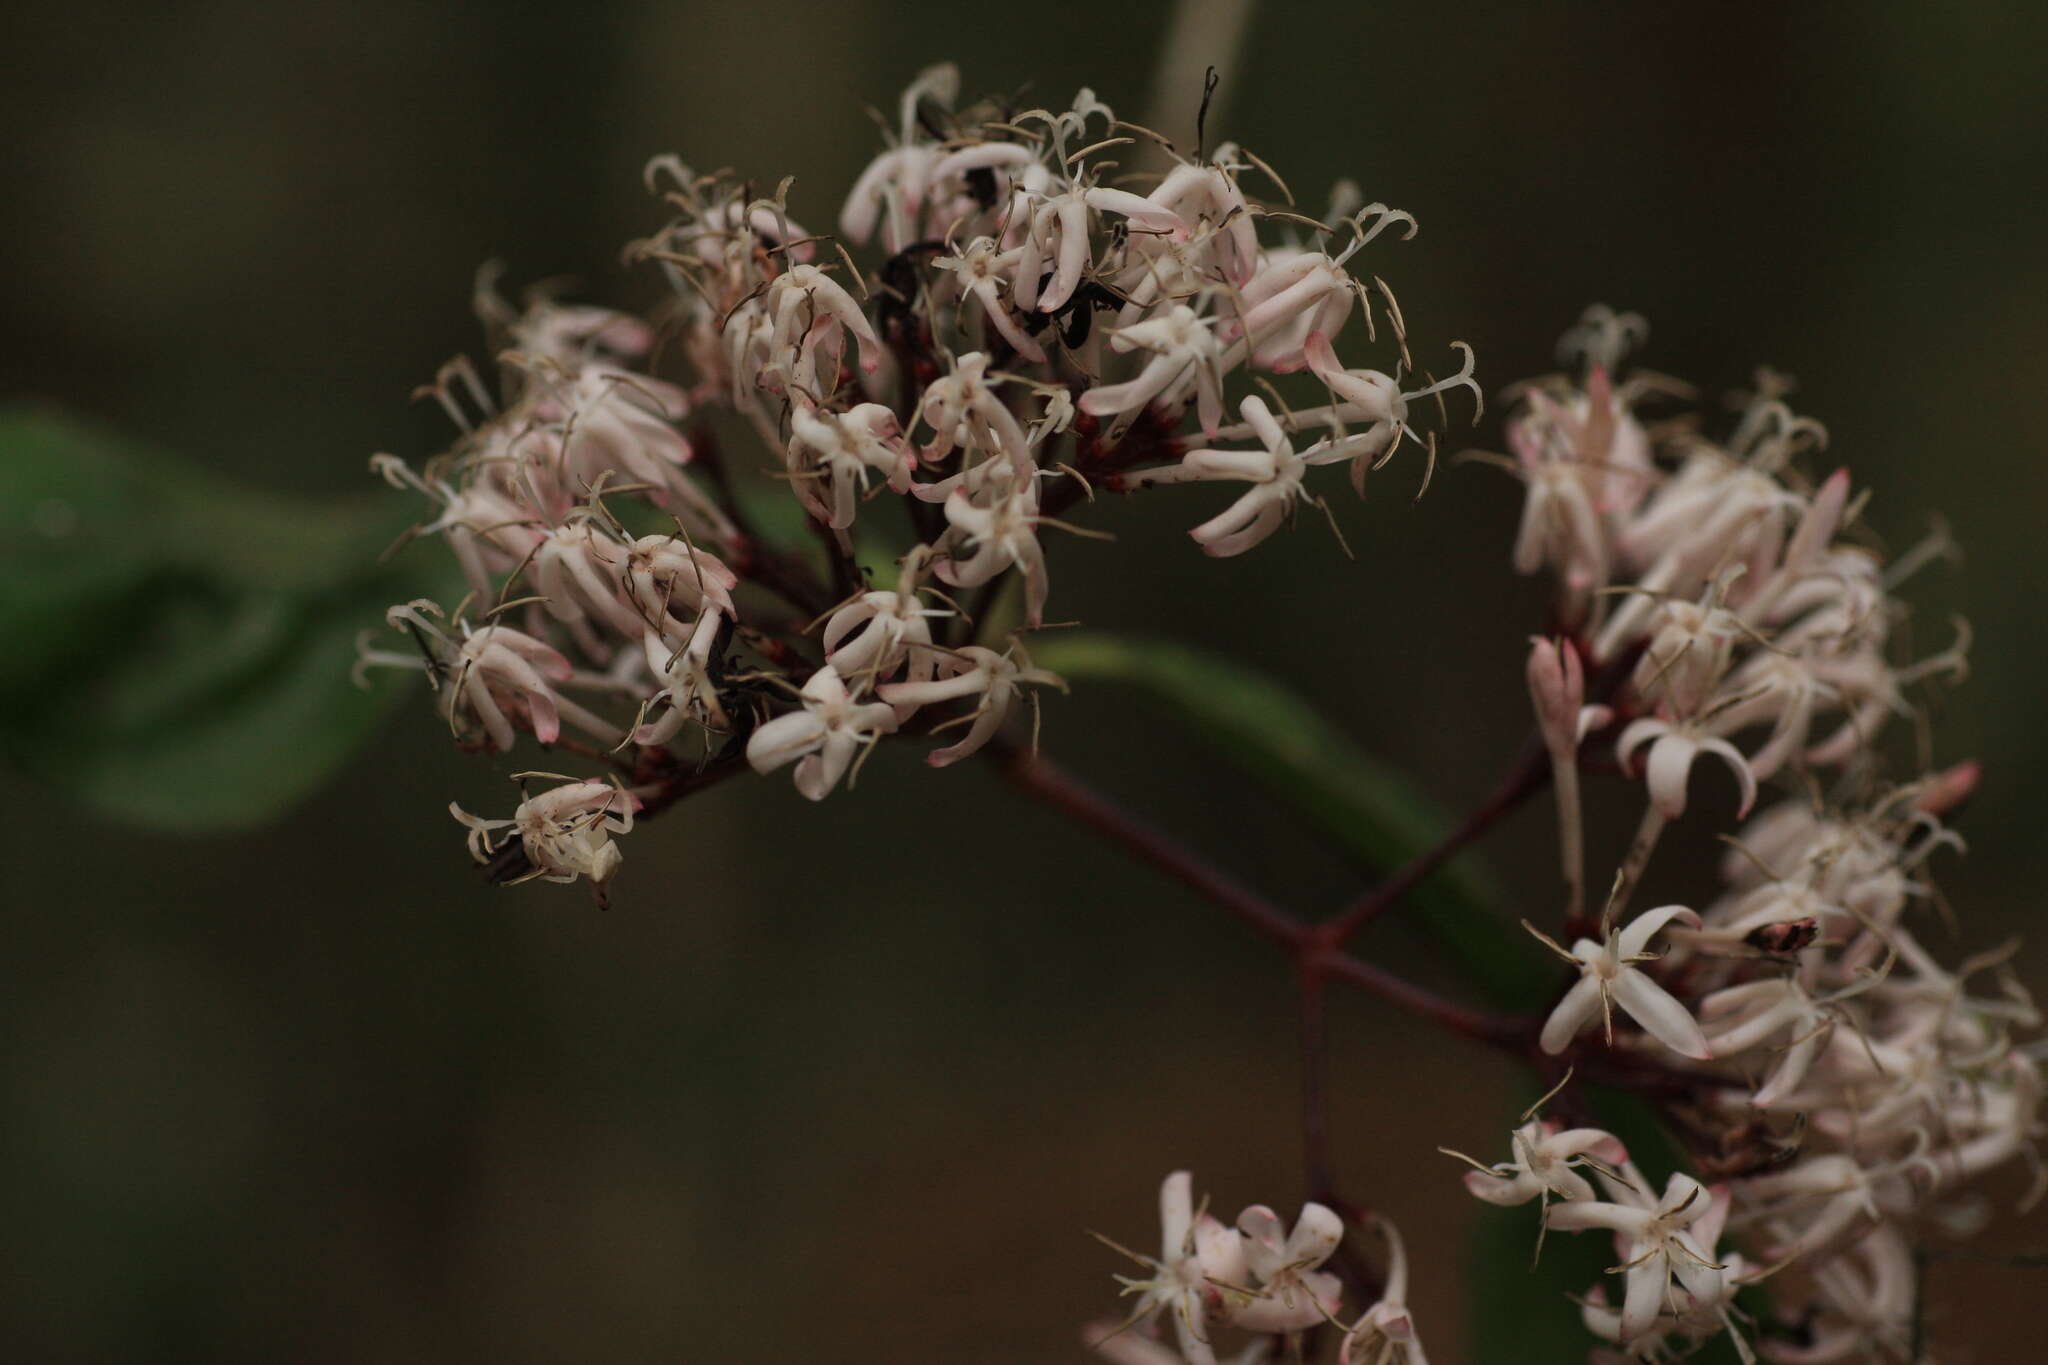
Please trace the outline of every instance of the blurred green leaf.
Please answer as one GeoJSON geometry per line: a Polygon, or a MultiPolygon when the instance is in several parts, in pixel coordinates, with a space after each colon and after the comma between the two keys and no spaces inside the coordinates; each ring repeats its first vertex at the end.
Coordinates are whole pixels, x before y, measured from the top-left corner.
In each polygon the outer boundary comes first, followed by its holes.
{"type": "Polygon", "coordinates": [[[447,584],[422,556],[397,566],[379,564],[380,553],[404,530],[409,509],[382,497],[315,502],[252,491],[127,439],[52,411],[19,409],[0,413],[0,634],[0,755],[50,787],[117,818],[166,830],[193,831],[254,824],[311,792],[369,736],[393,689],[357,689],[348,678],[356,632],[379,621],[384,606],[447,584]]]}
{"type": "MultiPolygon", "coordinates": [[[[1033,645],[1034,661],[1067,677],[1108,679],[1149,691],[1234,764],[1371,871],[1387,873],[1437,843],[1452,826],[1439,807],[1398,771],[1368,755],[1299,696],[1263,673],[1233,661],[1171,642],[1090,632],[1062,636],[1033,645]]],[[[1523,936],[1497,910],[1502,898],[1498,883],[1468,854],[1455,860],[1412,892],[1393,913],[1424,934],[1498,1007],[1534,1007],[1548,984],[1523,936]]]]}
{"type": "Polygon", "coordinates": [[[1534,1261],[1540,1221],[1536,1203],[1514,1207],[1478,1204],[1466,1245],[1467,1282],[1475,1287],[1470,1315],[1470,1358],[1478,1365],[1578,1364],[1595,1342],[1570,1296],[1581,1295],[1602,1282],[1605,1270],[1614,1263],[1612,1239],[1600,1234],[1551,1234],[1543,1239],[1541,1259],[1534,1261]]]}

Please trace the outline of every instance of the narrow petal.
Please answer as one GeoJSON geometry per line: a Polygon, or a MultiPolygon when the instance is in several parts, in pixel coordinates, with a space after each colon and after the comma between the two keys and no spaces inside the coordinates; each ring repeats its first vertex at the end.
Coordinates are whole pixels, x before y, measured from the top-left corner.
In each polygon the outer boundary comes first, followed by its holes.
{"type": "Polygon", "coordinates": [[[1610,988],[1614,1001],[1648,1033],[1662,1043],[1685,1056],[1703,1060],[1710,1059],[1713,1053],[1698,1023],[1679,1001],[1637,969],[1625,968],[1612,981],[1610,988]]]}
{"type": "Polygon", "coordinates": [[[1690,908],[1675,904],[1656,908],[1642,913],[1620,932],[1618,943],[1619,956],[1624,960],[1640,955],[1653,937],[1675,918],[1695,928],[1700,926],[1700,918],[1690,908]]]}
{"type": "Polygon", "coordinates": [[[1601,990],[1599,978],[1587,973],[1568,992],[1547,1019],[1539,1039],[1539,1044],[1544,1052],[1554,1054],[1561,1052],[1599,1011],[1601,990]]]}
{"type": "Polygon", "coordinates": [[[1652,746],[1646,766],[1648,791],[1657,809],[1668,819],[1675,819],[1683,815],[1687,802],[1687,784],[1690,768],[1698,749],[1698,742],[1680,733],[1668,732],[1652,746]]]}
{"type": "Polygon", "coordinates": [[[1162,1184],[1160,1194],[1160,1219],[1162,1227],[1162,1260],[1173,1261],[1186,1254],[1193,1213],[1192,1188],[1192,1173],[1187,1171],[1177,1171],[1170,1174],[1162,1184]]]}
{"type": "Polygon", "coordinates": [[[1651,1329],[1663,1308],[1669,1273],[1666,1259],[1662,1254],[1651,1256],[1627,1271],[1625,1296],[1620,1323],[1620,1341],[1625,1345],[1641,1337],[1651,1329]]]}

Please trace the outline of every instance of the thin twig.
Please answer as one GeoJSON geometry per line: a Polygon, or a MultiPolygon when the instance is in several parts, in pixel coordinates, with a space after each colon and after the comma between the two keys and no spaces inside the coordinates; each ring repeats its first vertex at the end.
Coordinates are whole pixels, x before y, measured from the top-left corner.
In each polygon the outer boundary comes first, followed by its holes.
{"type": "Polygon", "coordinates": [[[1073,819],[1222,908],[1268,940],[1294,951],[1302,943],[1306,925],[1223,871],[1072,776],[1051,759],[1007,746],[1002,752],[1005,772],[1019,788],[1052,804],[1073,819]]]}
{"type": "Polygon", "coordinates": [[[1526,743],[1512,768],[1489,797],[1440,841],[1399,868],[1385,880],[1318,927],[1318,932],[1332,947],[1344,944],[1358,931],[1391,908],[1468,845],[1476,840],[1550,781],[1551,769],[1547,752],[1539,738],[1526,743]]]}
{"type": "Polygon", "coordinates": [[[1263,937],[1290,951],[1300,968],[1354,984],[1407,1011],[1465,1037],[1519,1053],[1527,1053],[1533,1033],[1530,1020],[1486,1014],[1440,996],[1393,973],[1339,951],[1305,921],[1275,905],[1187,847],[1134,816],[1045,757],[1008,744],[990,747],[1006,774],[1021,790],[1045,800],[1100,836],[1160,870],[1226,911],[1263,937]]]}

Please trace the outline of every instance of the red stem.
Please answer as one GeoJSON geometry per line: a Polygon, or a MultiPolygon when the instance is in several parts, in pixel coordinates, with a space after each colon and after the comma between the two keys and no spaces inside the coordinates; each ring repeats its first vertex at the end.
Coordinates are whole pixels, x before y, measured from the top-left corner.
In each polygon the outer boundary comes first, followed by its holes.
{"type": "Polygon", "coordinates": [[[1278,906],[1076,778],[1049,759],[1009,745],[989,749],[1015,784],[1066,813],[1069,817],[1218,905],[1263,937],[1287,950],[1303,974],[1337,978],[1361,987],[1406,1010],[1461,1035],[1520,1053],[1527,1050],[1530,1028],[1523,1019],[1487,1014],[1454,1002],[1386,970],[1342,952],[1310,924],[1278,906]]]}
{"type": "Polygon", "coordinates": [[[1048,758],[1019,749],[1006,748],[999,753],[1008,776],[1023,790],[1042,798],[1088,828],[1227,911],[1263,937],[1293,952],[1299,950],[1307,928],[1301,921],[1082,782],[1048,758]]]}
{"type": "Polygon", "coordinates": [[[1540,739],[1531,737],[1512,768],[1486,800],[1435,845],[1414,858],[1318,928],[1318,932],[1330,946],[1341,946],[1360,930],[1387,911],[1466,846],[1479,838],[1550,781],[1551,769],[1547,752],[1540,739]]]}

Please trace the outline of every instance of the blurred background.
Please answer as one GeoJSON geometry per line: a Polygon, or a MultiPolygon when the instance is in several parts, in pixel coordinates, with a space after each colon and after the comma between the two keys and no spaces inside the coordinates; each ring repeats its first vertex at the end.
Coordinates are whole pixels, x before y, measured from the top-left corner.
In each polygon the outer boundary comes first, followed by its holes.
{"type": "MultiPolygon", "coordinates": [[[[635,834],[610,912],[570,888],[483,886],[444,807],[505,808],[527,751],[494,765],[453,754],[421,694],[337,783],[280,823],[241,836],[160,837],[110,824],[5,775],[6,949],[0,953],[0,1355],[22,1361],[1080,1360],[1079,1325],[1113,1313],[1113,1257],[1085,1228],[1149,1247],[1159,1177],[1187,1165],[1222,1206],[1299,1198],[1291,996],[1284,969],[1208,907],[1090,845],[971,765],[928,776],[910,751],[879,755],[854,796],[811,809],[782,782],[733,782],[635,834]]],[[[2048,141],[2038,70],[2048,12],[2028,3],[1386,3],[1258,6],[1211,128],[1262,153],[1312,205],[1339,174],[1420,218],[1420,236],[1377,255],[1426,354],[1469,340],[1489,388],[1550,367],[1554,336],[1596,299],[1649,315],[1648,365],[1724,391],[1764,361],[1793,372],[1895,547],[1945,513],[1968,557],[1921,590],[1926,644],[1965,607],[1977,628],[1976,675],[1946,706],[1936,757],[1985,759],[1985,786],[1963,824],[1973,851],[1943,876],[1974,947],[2030,930],[2022,976],[2048,988],[2038,831],[2048,812],[2048,631],[2039,626],[2048,282],[2039,218],[2048,141]]],[[[1066,101],[1080,84],[1142,118],[1170,7],[1049,0],[1008,11],[934,3],[249,4],[80,3],[10,16],[0,280],[5,396],[58,401],[258,486],[326,496],[363,491],[371,452],[429,453],[446,432],[407,392],[477,338],[467,304],[472,270],[499,256],[517,281],[572,274],[591,300],[646,302],[654,281],[617,267],[619,244],[662,221],[637,174],[651,152],[795,183],[793,214],[823,225],[873,142],[868,119],[924,64],[957,59],[967,86],[1066,101]]],[[[1412,506],[1413,465],[1341,509],[1357,562],[1312,523],[1226,567],[1187,546],[1188,502],[1160,496],[1105,510],[1123,543],[1058,546],[1059,605],[1092,624],[1189,638],[1274,669],[1452,807],[1485,791],[1524,728],[1518,664],[1541,597],[1506,566],[1519,487],[1483,466],[1452,467],[1412,506]]],[[[1499,1060],[1423,1037],[1385,1010],[1345,1001],[1335,1017],[1337,1150],[1345,1186],[1407,1230],[1432,1358],[1463,1359],[1462,1201],[1437,1143],[1488,1153],[1525,1098],[1499,1060]]],[[[1127,694],[1099,686],[1048,706],[1047,749],[1303,909],[1335,904],[1357,877],[1127,694]]],[[[2042,1272],[1975,1260],[1934,1266],[1929,1326],[1985,1361],[2017,1359],[1978,1310],[2043,1287],[2042,1272]]],[[[1548,810],[1539,803],[1491,851],[1509,883],[1547,885],[1548,810]]],[[[2041,1247],[2041,1217],[1997,1224],[1987,1249],[2041,1247]]],[[[1365,951],[1404,964],[1412,945],[1376,930],[1365,951]]],[[[1700,884],[1698,864],[1660,869],[1675,899],[1700,884]]]]}

